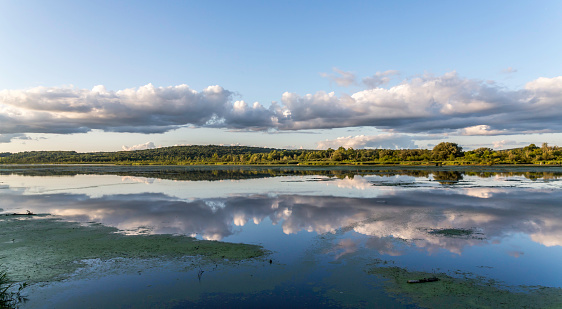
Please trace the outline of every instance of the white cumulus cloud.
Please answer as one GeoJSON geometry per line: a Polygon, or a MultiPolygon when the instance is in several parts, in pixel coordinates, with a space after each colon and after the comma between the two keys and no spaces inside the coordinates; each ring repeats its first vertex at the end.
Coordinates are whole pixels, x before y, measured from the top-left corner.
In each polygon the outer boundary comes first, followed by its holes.
{"type": "Polygon", "coordinates": [[[321,73],[320,75],[325,78],[326,78],[340,86],[346,87],[356,83],[356,77],[354,73],[341,70],[337,68],[333,68],[333,70],[336,74],[321,73]]]}
{"type": "Polygon", "coordinates": [[[456,132],[461,129],[484,125],[488,134],[492,132],[500,134],[562,132],[562,90],[562,77],[548,78],[540,78],[527,84],[525,89],[515,91],[505,89],[493,83],[459,77],[456,71],[439,76],[427,75],[411,79],[390,88],[377,88],[360,91],[350,95],[337,96],[333,93],[320,92],[303,96],[292,93],[284,93],[281,105],[276,107],[277,115],[288,115],[279,119],[279,128],[287,130],[312,129],[343,127],[370,126],[382,129],[391,129],[396,132],[429,133],[456,132]]]}
{"type": "Polygon", "coordinates": [[[269,125],[262,119],[270,119],[270,115],[257,115],[264,110],[259,104],[236,110],[231,102],[232,93],[219,86],[211,86],[199,92],[192,89],[185,85],[158,87],[149,84],[138,88],[132,88],[116,91],[107,91],[104,86],[97,86],[90,90],[71,87],[38,87],[25,90],[0,90],[0,134],[27,133],[82,133],[96,129],[119,132],[158,133],[169,131],[185,125],[204,126],[218,122],[224,127],[249,127],[269,125]]]}
{"type": "MultiPolygon", "coordinates": [[[[439,76],[425,75],[407,79],[392,87],[382,88],[397,71],[385,71],[366,79],[371,88],[350,94],[337,95],[333,92],[319,91],[315,93],[302,95],[288,92],[283,93],[280,101],[266,107],[258,102],[248,103],[243,100],[233,101],[233,92],[218,86],[211,86],[197,92],[186,85],[156,87],[150,84],[136,88],[111,91],[100,85],[88,90],[71,87],[38,87],[21,90],[0,90],[0,127],[1,141],[21,136],[9,134],[44,133],[68,134],[100,130],[108,132],[160,133],[186,126],[210,127],[240,130],[283,130],[324,129],[367,126],[399,133],[445,133],[469,135],[498,135],[536,133],[562,132],[562,76],[550,78],[542,77],[527,83],[523,89],[515,90],[506,89],[492,82],[462,78],[455,71],[439,76]]],[[[343,84],[354,82],[355,77],[352,73],[336,70],[341,76],[339,82],[343,84]]]]}
{"type": "Polygon", "coordinates": [[[512,73],[516,73],[518,70],[512,67],[508,67],[508,68],[502,70],[502,73],[510,74],[512,73]]]}
{"type": "Polygon", "coordinates": [[[494,141],[493,144],[493,148],[496,149],[502,149],[508,147],[512,147],[510,148],[521,146],[525,146],[529,144],[529,142],[520,142],[513,140],[501,140],[499,141],[494,141]]]}
{"type": "Polygon", "coordinates": [[[390,134],[375,135],[371,136],[362,135],[343,137],[339,137],[333,140],[327,140],[318,142],[318,148],[322,149],[333,148],[333,149],[341,147],[348,148],[350,147],[355,149],[364,148],[405,149],[410,149],[417,148],[412,137],[401,134],[390,133],[390,134]]]}
{"type": "Polygon", "coordinates": [[[507,132],[500,130],[494,130],[488,125],[476,125],[478,126],[473,126],[465,128],[459,130],[459,134],[462,135],[470,136],[477,135],[495,135],[506,134],[507,132]]]}
{"type": "Polygon", "coordinates": [[[389,83],[392,78],[400,74],[399,71],[395,70],[386,70],[388,71],[381,72],[377,72],[372,76],[364,78],[363,78],[362,82],[367,86],[370,88],[376,88],[382,85],[385,85],[389,83]]]}
{"type": "Polygon", "coordinates": [[[130,151],[141,150],[152,149],[156,148],[155,144],[152,142],[147,142],[147,143],[136,145],[129,147],[124,145],[122,148],[125,151],[130,151]]]}

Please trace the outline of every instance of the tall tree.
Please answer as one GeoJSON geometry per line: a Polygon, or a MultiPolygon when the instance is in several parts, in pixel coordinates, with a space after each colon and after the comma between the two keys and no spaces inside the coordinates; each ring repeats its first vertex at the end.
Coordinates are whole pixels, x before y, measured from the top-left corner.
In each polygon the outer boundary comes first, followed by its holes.
{"type": "Polygon", "coordinates": [[[432,156],[434,160],[453,160],[457,157],[462,156],[462,147],[455,143],[445,142],[441,142],[433,148],[432,152],[432,156]]]}

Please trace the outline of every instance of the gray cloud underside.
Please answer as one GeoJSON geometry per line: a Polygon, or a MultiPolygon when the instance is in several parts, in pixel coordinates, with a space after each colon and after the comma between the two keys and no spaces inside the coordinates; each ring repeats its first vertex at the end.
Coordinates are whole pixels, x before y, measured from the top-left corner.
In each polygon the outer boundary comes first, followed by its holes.
{"type": "MultiPolygon", "coordinates": [[[[285,92],[280,100],[267,108],[258,103],[251,104],[233,99],[234,93],[219,86],[212,86],[198,92],[185,85],[165,87],[155,87],[151,85],[117,91],[108,91],[102,86],[96,86],[91,90],[68,87],[40,87],[24,90],[0,90],[0,134],[51,133],[63,134],[88,132],[95,129],[116,132],[160,133],[186,126],[210,127],[249,130],[282,130],[323,129],[347,127],[370,126],[402,133],[456,133],[462,135],[498,135],[537,132],[562,132],[562,77],[542,78],[527,83],[523,89],[510,90],[493,83],[462,78],[454,72],[439,76],[425,76],[409,79],[398,85],[388,88],[375,87],[348,95],[337,96],[333,93],[318,92],[314,94],[301,95],[285,92]]],[[[392,75],[393,71],[380,76],[392,75]]]]}
{"type": "Polygon", "coordinates": [[[18,133],[15,134],[0,134],[0,143],[7,143],[15,139],[24,140],[28,140],[31,139],[24,134],[18,133]]]}

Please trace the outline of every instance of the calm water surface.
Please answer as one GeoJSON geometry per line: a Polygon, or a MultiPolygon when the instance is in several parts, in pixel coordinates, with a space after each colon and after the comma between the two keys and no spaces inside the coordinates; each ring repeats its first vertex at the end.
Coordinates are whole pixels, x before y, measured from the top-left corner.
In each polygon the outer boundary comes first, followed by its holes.
{"type": "Polygon", "coordinates": [[[562,168],[441,168],[437,169],[391,168],[335,168],[137,167],[58,167],[0,166],[0,212],[7,213],[30,211],[54,216],[70,221],[95,222],[114,227],[128,234],[180,234],[207,240],[257,244],[272,252],[265,260],[229,264],[203,265],[199,269],[187,268],[179,261],[164,261],[144,267],[136,261],[128,261],[132,265],[115,267],[115,261],[89,261],[89,266],[64,281],[33,284],[28,290],[29,300],[23,308],[124,307],[281,307],[347,307],[417,308],[415,301],[400,298],[384,289],[387,279],[367,272],[376,262],[416,271],[443,273],[458,278],[468,277],[494,281],[504,289],[519,290],[523,285],[562,288],[562,168]],[[198,270],[205,271],[199,279],[198,270]]]}

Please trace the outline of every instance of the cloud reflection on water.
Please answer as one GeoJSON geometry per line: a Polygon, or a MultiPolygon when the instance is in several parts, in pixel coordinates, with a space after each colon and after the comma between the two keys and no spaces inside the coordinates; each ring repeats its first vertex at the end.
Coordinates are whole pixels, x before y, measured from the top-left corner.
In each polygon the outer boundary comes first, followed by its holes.
{"type": "MultiPolygon", "coordinates": [[[[532,240],[546,246],[562,246],[562,208],[560,204],[562,192],[531,189],[493,188],[468,188],[452,190],[444,188],[402,190],[395,188],[387,188],[374,197],[363,198],[359,197],[323,196],[288,194],[273,195],[263,194],[245,194],[216,198],[202,198],[191,200],[184,200],[161,193],[117,194],[93,197],[83,194],[61,194],[25,195],[16,189],[7,189],[3,191],[1,207],[8,210],[22,206],[38,213],[49,213],[71,220],[84,222],[95,221],[133,233],[147,230],[151,233],[160,234],[164,233],[198,235],[205,239],[220,240],[232,235],[250,223],[259,224],[268,218],[273,224],[280,224],[284,233],[289,234],[305,231],[322,234],[332,232],[344,227],[370,237],[365,245],[392,256],[400,255],[403,248],[397,246],[396,239],[400,239],[430,253],[443,249],[460,255],[465,247],[498,241],[513,233],[523,233],[529,235],[532,240]],[[485,239],[469,237],[450,237],[428,233],[429,230],[446,228],[470,229],[482,232],[485,239]]],[[[342,255],[348,253],[354,247],[351,242],[339,243],[342,255]]],[[[347,187],[350,181],[341,183],[347,187]]],[[[361,185],[365,179],[359,178],[361,185]]]]}

